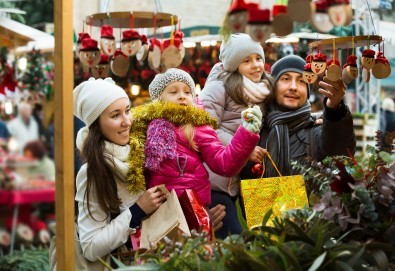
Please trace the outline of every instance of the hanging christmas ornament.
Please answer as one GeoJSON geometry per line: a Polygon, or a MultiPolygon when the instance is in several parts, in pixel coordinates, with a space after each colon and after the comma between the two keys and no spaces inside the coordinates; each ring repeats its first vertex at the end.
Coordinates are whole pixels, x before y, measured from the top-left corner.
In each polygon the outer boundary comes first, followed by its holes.
{"type": "Polygon", "coordinates": [[[95,40],[90,38],[86,38],[82,40],[79,55],[80,62],[85,66],[88,67],[93,67],[97,65],[100,61],[100,51],[98,47],[98,42],[95,40]]]}
{"type": "Polygon", "coordinates": [[[328,6],[328,13],[330,20],[334,26],[342,26],[349,25],[352,19],[352,9],[350,14],[351,5],[348,3],[344,0],[327,0],[328,6]]]}
{"type": "Polygon", "coordinates": [[[76,41],[75,56],[77,57],[79,56],[79,52],[81,47],[82,40],[88,38],[90,38],[90,35],[87,33],[81,32],[83,33],[79,33],[78,36],[77,43],[76,41]]]}
{"type": "Polygon", "coordinates": [[[181,42],[179,47],[180,53],[182,58],[184,58],[185,54],[185,48],[183,44],[184,33],[182,31],[178,30],[176,32],[175,30],[174,36],[176,39],[180,39],[181,42]]]}
{"type": "Polygon", "coordinates": [[[280,4],[276,4],[274,5],[273,6],[273,10],[272,15],[273,13],[273,19],[272,24],[273,32],[278,36],[285,36],[291,33],[292,33],[293,27],[293,22],[287,12],[287,6],[280,4]]]}
{"type": "Polygon", "coordinates": [[[149,48],[148,41],[146,35],[141,35],[141,39],[142,45],[136,55],[136,59],[141,62],[145,61],[146,57],[147,59],[149,48]]]}
{"type": "Polygon", "coordinates": [[[310,54],[306,56],[306,63],[311,63],[313,59],[314,58],[312,54],[310,54]]]}
{"type": "Polygon", "coordinates": [[[246,28],[246,33],[250,35],[253,39],[264,44],[266,40],[270,38],[270,34],[273,32],[272,29],[270,18],[270,10],[268,9],[261,10],[257,9],[251,9],[249,12],[248,20],[246,28]]]}
{"type": "Polygon", "coordinates": [[[330,20],[329,16],[327,12],[327,8],[328,8],[326,0],[320,0],[316,2],[311,2],[312,10],[314,11],[312,11],[310,19],[312,24],[314,28],[318,30],[319,32],[326,33],[332,30],[334,26],[330,20]]]}
{"type": "Polygon", "coordinates": [[[151,39],[150,40],[150,46],[148,54],[148,63],[150,67],[150,68],[155,70],[160,68],[161,64],[161,42],[155,38],[151,39]]]}
{"type": "Polygon", "coordinates": [[[328,60],[326,65],[327,65],[326,75],[329,80],[332,81],[336,81],[342,78],[342,69],[340,65],[340,63],[338,59],[331,59],[329,60],[328,60]]]}
{"type": "Polygon", "coordinates": [[[116,76],[123,77],[126,75],[129,69],[129,57],[125,55],[120,49],[116,50],[112,59],[111,58],[111,63],[110,65],[112,73],[116,75],[116,76]]]}
{"type": "Polygon", "coordinates": [[[375,57],[374,59],[376,52],[373,50],[369,49],[365,49],[362,53],[361,61],[362,67],[362,68],[369,69],[367,70],[373,69],[373,68],[375,64],[375,57]]]}
{"type": "Polygon", "coordinates": [[[391,68],[388,61],[384,55],[384,53],[379,51],[377,54],[374,67],[373,66],[372,72],[373,76],[378,79],[383,79],[388,77],[391,73],[391,68]]]}
{"type": "Polygon", "coordinates": [[[91,72],[94,77],[97,78],[104,78],[108,77],[110,69],[109,56],[105,54],[101,54],[101,56],[99,64],[94,67],[91,68],[91,72]]]}
{"type": "Polygon", "coordinates": [[[357,58],[355,55],[351,55],[347,58],[347,62],[343,65],[342,76],[342,80],[343,80],[345,84],[349,84],[350,82],[358,77],[358,71],[357,64],[356,62],[357,58]]]}
{"type": "Polygon", "coordinates": [[[262,162],[260,163],[255,163],[253,167],[251,168],[251,172],[254,177],[260,177],[264,174],[265,168],[265,167],[262,162]]]}
{"type": "Polygon", "coordinates": [[[137,53],[140,49],[142,45],[141,37],[139,33],[133,29],[129,29],[122,32],[123,37],[121,41],[121,51],[127,56],[133,56],[137,54],[137,53]]]}
{"type": "Polygon", "coordinates": [[[101,28],[100,48],[104,54],[111,56],[115,53],[116,46],[115,42],[115,38],[113,35],[113,27],[110,25],[103,25],[101,28]]]}
{"type": "Polygon", "coordinates": [[[245,32],[248,16],[248,7],[244,0],[234,0],[228,11],[228,19],[227,21],[229,30],[233,33],[238,33],[245,32]]]}
{"type": "Polygon", "coordinates": [[[304,82],[311,84],[315,83],[318,77],[318,75],[313,72],[311,68],[311,63],[306,63],[304,67],[304,70],[302,75],[303,77],[304,82]]]}
{"type": "Polygon", "coordinates": [[[181,53],[180,48],[182,44],[182,42],[180,38],[176,38],[172,32],[171,38],[164,41],[163,44],[163,49],[161,55],[161,65],[162,63],[164,69],[174,68],[179,66],[182,62],[183,59],[181,53]]]}
{"type": "Polygon", "coordinates": [[[311,63],[311,67],[313,72],[319,75],[324,73],[326,69],[326,55],[321,53],[322,52],[318,52],[313,58],[311,63]]]}
{"type": "Polygon", "coordinates": [[[308,21],[311,16],[312,10],[310,2],[310,0],[288,0],[288,13],[290,18],[294,21],[300,23],[304,23],[308,21]]]}

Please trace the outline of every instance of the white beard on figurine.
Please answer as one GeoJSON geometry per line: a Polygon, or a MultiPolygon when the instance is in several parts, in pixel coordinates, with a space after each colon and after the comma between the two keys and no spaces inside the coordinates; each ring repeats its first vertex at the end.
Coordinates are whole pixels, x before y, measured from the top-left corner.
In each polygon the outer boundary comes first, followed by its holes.
{"type": "Polygon", "coordinates": [[[112,56],[115,52],[116,47],[115,38],[113,35],[113,30],[112,26],[108,25],[103,25],[101,28],[101,34],[100,43],[100,47],[103,53],[109,56],[112,56]]]}
{"type": "Polygon", "coordinates": [[[135,56],[138,52],[140,49],[142,45],[141,37],[139,33],[137,31],[130,29],[131,30],[127,30],[123,31],[123,37],[121,41],[121,51],[127,56],[135,56]]]}

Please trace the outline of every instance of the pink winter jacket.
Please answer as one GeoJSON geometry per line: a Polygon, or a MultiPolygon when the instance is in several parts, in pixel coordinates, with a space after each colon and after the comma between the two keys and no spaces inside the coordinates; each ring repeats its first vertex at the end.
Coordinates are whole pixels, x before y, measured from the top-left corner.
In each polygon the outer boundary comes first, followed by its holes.
{"type": "Polygon", "coordinates": [[[197,146],[198,151],[191,149],[182,129],[162,119],[156,119],[150,123],[147,132],[147,139],[145,148],[146,162],[146,174],[148,187],[152,187],[161,184],[165,184],[168,190],[174,189],[179,197],[185,189],[194,189],[198,194],[205,206],[211,205],[211,191],[209,177],[208,173],[203,164],[204,161],[212,171],[223,176],[233,176],[237,174],[245,164],[250,154],[254,149],[259,139],[259,135],[252,133],[240,125],[232,140],[228,146],[224,146],[219,140],[215,131],[210,125],[199,126],[195,127],[194,134],[194,140],[197,146]],[[163,129],[163,125],[168,127],[163,129]]]}

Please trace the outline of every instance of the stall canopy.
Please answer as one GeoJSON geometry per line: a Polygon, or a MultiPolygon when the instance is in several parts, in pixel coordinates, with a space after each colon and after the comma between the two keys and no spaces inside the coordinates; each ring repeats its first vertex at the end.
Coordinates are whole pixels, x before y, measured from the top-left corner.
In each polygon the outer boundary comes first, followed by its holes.
{"type": "Polygon", "coordinates": [[[39,49],[43,51],[49,50],[53,50],[54,44],[54,37],[49,34],[31,27],[7,18],[0,18],[0,46],[14,48],[16,53],[22,53],[30,50],[34,48],[39,49]]]}

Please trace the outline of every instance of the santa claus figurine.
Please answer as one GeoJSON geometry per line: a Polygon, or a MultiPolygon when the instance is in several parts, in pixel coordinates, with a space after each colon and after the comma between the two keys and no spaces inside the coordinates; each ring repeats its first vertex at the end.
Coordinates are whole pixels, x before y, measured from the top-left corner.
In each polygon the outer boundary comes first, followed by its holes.
{"type": "Polygon", "coordinates": [[[329,80],[332,81],[336,81],[342,78],[342,71],[339,60],[337,59],[331,59],[329,60],[328,60],[326,65],[327,65],[326,75],[329,80]]]}
{"type": "Polygon", "coordinates": [[[304,70],[302,75],[303,77],[303,81],[309,84],[311,84],[315,83],[318,77],[318,75],[313,72],[311,68],[311,63],[306,63],[304,67],[304,70]]]}
{"type": "Polygon", "coordinates": [[[122,53],[123,53],[127,56],[133,56],[137,54],[140,49],[142,45],[141,37],[139,33],[133,29],[129,29],[122,32],[123,37],[121,41],[121,47],[122,53]]]}
{"type": "Polygon", "coordinates": [[[264,44],[265,41],[270,38],[270,34],[273,32],[272,29],[270,18],[270,10],[268,9],[261,10],[257,9],[253,9],[249,11],[249,13],[248,20],[246,28],[246,33],[250,35],[253,39],[264,44]]]}
{"type": "Polygon", "coordinates": [[[228,11],[228,25],[229,29],[232,33],[236,33],[245,32],[248,16],[248,7],[244,0],[234,0],[228,11]]]}
{"type": "Polygon", "coordinates": [[[358,77],[358,73],[357,62],[356,64],[357,57],[354,55],[348,56],[346,64],[344,64],[342,72],[342,78],[345,84],[349,84],[350,82],[358,77]]]}
{"type": "Polygon", "coordinates": [[[101,58],[99,64],[94,67],[91,68],[91,72],[94,77],[97,78],[104,78],[108,77],[110,68],[109,65],[109,56],[105,54],[101,54],[101,58]]]}
{"type": "Polygon", "coordinates": [[[81,45],[83,39],[90,38],[90,35],[87,33],[86,33],[83,32],[78,34],[78,38],[76,44],[75,52],[75,56],[78,57],[81,45]]]}
{"type": "Polygon", "coordinates": [[[313,72],[319,75],[325,72],[326,68],[326,55],[321,53],[317,53],[313,58],[311,63],[312,69],[313,72]]]}
{"type": "Polygon", "coordinates": [[[89,67],[93,67],[97,65],[100,61],[100,51],[98,47],[98,42],[95,40],[90,38],[86,38],[82,40],[79,56],[80,61],[84,66],[89,67]]]}
{"type": "Polygon", "coordinates": [[[370,70],[373,69],[373,68],[375,64],[375,51],[370,49],[363,50],[361,60],[362,68],[370,70]]]}
{"type": "Polygon", "coordinates": [[[116,46],[115,42],[115,38],[113,35],[113,27],[109,25],[103,25],[101,28],[100,48],[104,54],[111,56],[115,53],[116,46]]]}

